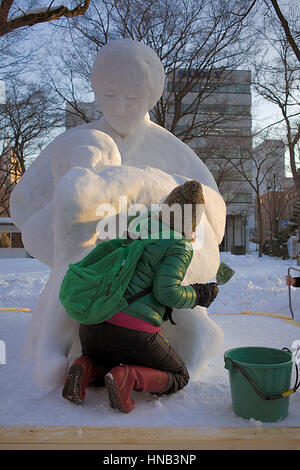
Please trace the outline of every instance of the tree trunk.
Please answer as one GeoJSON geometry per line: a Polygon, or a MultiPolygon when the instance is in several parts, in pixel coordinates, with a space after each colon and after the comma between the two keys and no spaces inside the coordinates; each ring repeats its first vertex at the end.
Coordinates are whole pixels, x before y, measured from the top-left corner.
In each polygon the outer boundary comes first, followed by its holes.
{"type": "Polygon", "coordinates": [[[259,234],[259,245],[258,256],[261,257],[262,257],[263,238],[263,223],[262,216],[261,205],[259,195],[257,198],[257,214],[258,220],[259,234]]]}
{"type": "MultiPolygon", "coordinates": [[[[298,200],[300,200],[300,168],[298,169],[297,170],[296,163],[295,147],[299,139],[300,133],[300,125],[298,131],[297,135],[296,135],[292,141],[291,137],[290,128],[288,128],[288,135],[287,133],[288,140],[288,144],[290,163],[293,179],[296,189],[298,197],[298,200]]],[[[297,222],[298,229],[300,235],[300,217],[299,215],[297,222]]]]}

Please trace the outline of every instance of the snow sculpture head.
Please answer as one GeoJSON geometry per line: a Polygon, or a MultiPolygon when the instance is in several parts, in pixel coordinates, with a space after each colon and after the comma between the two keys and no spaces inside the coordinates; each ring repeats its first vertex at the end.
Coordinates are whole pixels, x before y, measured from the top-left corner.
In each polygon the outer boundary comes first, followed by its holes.
{"type": "Polygon", "coordinates": [[[126,135],[131,131],[136,128],[145,115],[156,103],[161,96],[164,88],[165,75],[163,67],[157,55],[148,45],[132,40],[115,40],[101,48],[97,56],[92,70],[91,79],[92,87],[99,102],[105,119],[114,130],[121,136],[126,135]]]}

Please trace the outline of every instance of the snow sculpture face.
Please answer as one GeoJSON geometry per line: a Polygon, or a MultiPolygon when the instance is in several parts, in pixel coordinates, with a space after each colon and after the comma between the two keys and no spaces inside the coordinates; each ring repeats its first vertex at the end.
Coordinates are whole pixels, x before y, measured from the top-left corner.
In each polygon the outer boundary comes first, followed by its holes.
{"type": "Polygon", "coordinates": [[[129,40],[117,40],[110,43],[102,48],[98,54],[93,67],[91,78],[93,88],[101,107],[105,119],[112,128],[121,136],[125,136],[130,132],[135,129],[142,120],[147,112],[153,107],[160,97],[163,91],[165,76],[163,66],[155,53],[147,46],[141,43],[129,40]]]}
{"type": "Polygon", "coordinates": [[[143,72],[137,68],[133,63],[130,68],[135,69],[134,73],[134,77],[130,77],[130,73],[127,69],[121,78],[118,74],[118,65],[113,65],[109,69],[104,79],[99,87],[100,89],[99,100],[103,114],[106,120],[110,125],[119,135],[124,136],[136,128],[139,123],[144,117],[148,110],[149,104],[148,96],[144,92],[147,80],[143,72]],[[123,83],[124,75],[125,79],[123,83]]]}

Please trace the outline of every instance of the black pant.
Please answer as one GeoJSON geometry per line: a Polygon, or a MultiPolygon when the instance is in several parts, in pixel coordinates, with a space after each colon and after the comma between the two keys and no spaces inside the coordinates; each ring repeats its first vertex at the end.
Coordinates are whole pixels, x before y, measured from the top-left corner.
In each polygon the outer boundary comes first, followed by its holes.
{"type": "Polygon", "coordinates": [[[117,365],[124,364],[140,365],[168,372],[169,378],[169,386],[163,393],[168,394],[176,392],[181,389],[188,383],[189,375],[186,367],[183,361],[165,338],[159,333],[150,333],[129,329],[104,322],[96,325],[87,325],[81,324],[79,330],[79,335],[83,354],[88,356],[98,365],[103,367],[108,371],[117,365]]]}

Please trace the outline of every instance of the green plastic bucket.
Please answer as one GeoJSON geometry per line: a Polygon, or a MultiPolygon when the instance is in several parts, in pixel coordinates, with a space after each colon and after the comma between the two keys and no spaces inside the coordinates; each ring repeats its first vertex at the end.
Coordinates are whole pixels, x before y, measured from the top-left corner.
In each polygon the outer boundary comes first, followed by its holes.
{"type": "Polygon", "coordinates": [[[240,417],[248,419],[252,418],[258,420],[265,422],[275,422],[283,419],[288,416],[289,401],[289,395],[295,391],[290,389],[291,377],[293,365],[293,358],[291,352],[284,350],[262,347],[241,347],[227,350],[224,355],[225,367],[229,372],[230,385],[233,411],[240,417]]]}

